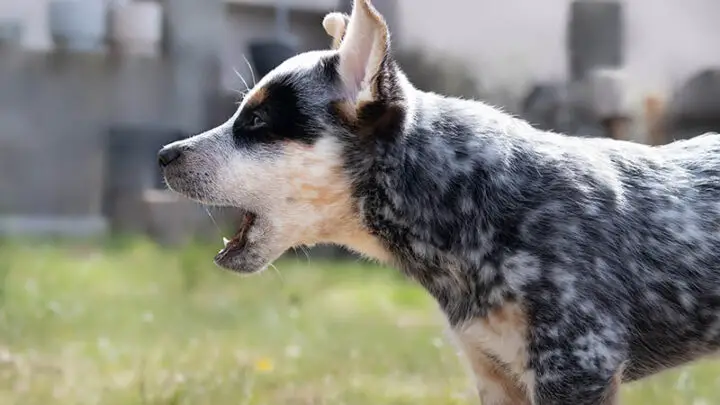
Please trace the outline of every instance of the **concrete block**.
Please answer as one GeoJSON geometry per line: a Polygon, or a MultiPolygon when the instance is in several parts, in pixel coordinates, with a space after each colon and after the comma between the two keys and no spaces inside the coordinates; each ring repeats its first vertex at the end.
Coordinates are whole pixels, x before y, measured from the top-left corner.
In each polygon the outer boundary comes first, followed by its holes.
{"type": "Polygon", "coordinates": [[[156,2],[128,2],[112,6],[110,12],[110,38],[115,48],[121,53],[126,55],[147,56],[159,56],[161,52],[162,28],[163,16],[161,4],[156,2]]]}
{"type": "Polygon", "coordinates": [[[48,19],[51,35],[57,48],[70,51],[91,52],[103,51],[105,47],[106,27],[107,17],[106,19],[107,6],[104,1],[90,0],[50,0],[48,19]]]}
{"type": "Polygon", "coordinates": [[[672,113],[679,118],[686,119],[720,119],[720,86],[720,67],[703,70],[692,76],[684,83],[680,87],[673,97],[671,104],[672,113]]]}
{"type": "Polygon", "coordinates": [[[622,70],[616,69],[594,69],[589,72],[587,79],[588,87],[588,105],[597,117],[601,119],[617,117],[626,117],[631,115],[627,89],[627,79],[626,75],[622,70]]]}
{"type": "Polygon", "coordinates": [[[539,83],[532,87],[523,101],[522,110],[523,118],[527,119],[534,127],[545,130],[550,130],[564,132],[569,129],[569,125],[570,113],[568,109],[567,96],[567,90],[564,83],[539,83]]]}
{"type": "Polygon", "coordinates": [[[684,139],[691,138],[706,132],[720,132],[720,68],[706,69],[693,76],[677,90],[670,100],[667,115],[663,121],[669,139],[684,139]]]}

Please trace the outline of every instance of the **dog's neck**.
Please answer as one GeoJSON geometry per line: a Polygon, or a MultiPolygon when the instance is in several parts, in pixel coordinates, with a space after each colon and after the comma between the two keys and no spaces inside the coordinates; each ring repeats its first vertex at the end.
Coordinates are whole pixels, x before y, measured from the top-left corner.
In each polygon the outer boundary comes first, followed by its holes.
{"type": "MultiPolygon", "coordinates": [[[[476,280],[499,245],[498,238],[502,238],[507,227],[504,223],[508,210],[512,210],[518,185],[512,183],[513,176],[509,175],[517,162],[516,149],[523,143],[519,134],[534,131],[528,124],[483,103],[449,98],[414,90],[408,94],[413,113],[402,117],[406,122],[398,133],[377,137],[371,154],[366,149],[348,150],[353,171],[357,173],[354,195],[364,225],[390,254],[393,263],[422,284],[442,305],[456,305],[468,295],[467,286],[495,282],[492,278],[485,280],[476,280]]],[[[489,293],[472,304],[489,308],[507,298],[501,293],[489,293]]],[[[487,291],[494,291],[495,286],[488,285],[487,291]]],[[[451,318],[453,310],[445,308],[451,318]]]]}

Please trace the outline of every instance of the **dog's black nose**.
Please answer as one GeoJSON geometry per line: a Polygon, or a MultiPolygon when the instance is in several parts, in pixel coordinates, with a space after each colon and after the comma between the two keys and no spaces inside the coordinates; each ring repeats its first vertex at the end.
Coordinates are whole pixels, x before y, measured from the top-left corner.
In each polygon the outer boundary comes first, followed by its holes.
{"type": "Polygon", "coordinates": [[[182,151],[179,147],[171,146],[166,146],[161,149],[158,153],[158,162],[161,167],[165,167],[177,159],[182,155],[182,151]]]}

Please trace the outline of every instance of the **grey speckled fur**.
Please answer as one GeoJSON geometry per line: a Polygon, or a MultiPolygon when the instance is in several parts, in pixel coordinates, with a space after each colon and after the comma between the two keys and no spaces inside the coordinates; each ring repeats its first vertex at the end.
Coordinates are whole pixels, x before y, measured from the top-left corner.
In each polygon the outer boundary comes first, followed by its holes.
{"type": "Polygon", "coordinates": [[[536,371],[539,403],[566,403],[541,401],[544,396],[574,385],[575,392],[566,393],[573,404],[592,403],[625,361],[625,380],[633,380],[716,351],[720,346],[720,135],[710,134],[656,148],[605,139],[582,139],[535,131],[522,122],[487,111],[481,105],[423,94],[415,124],[403,139],[379,145],[373,166],[379,169],[364,174],[359,199],[363,203],[366,220],[386,239],[400,266],[435,296],[453,325],[484,315],[510,300],[519,302],[527,311],[532,332],[529,367],[536,371]],[[445,136],[436,136],[441,127],[445,136]]]}
{"type": "MultiPolygon", "coordinates": [[[[370,81],[376,88],[370,99],[349,103],[340,67],[343,49],[304,54],[290,60],[263,79],[229,122],[207,133],[165,147],[163,165],[169,187],[201,202],[245,207],[258,213],[258,222],[249,234],[246,252],[221,265],[240,271],[259,271],[290,245],[307,242],[273,237],[291,224],[311,234],[339,211],[319,205],[300,204],[306,196],[284,185],[296,182],[299,174],[330,167],[328,161],[341,161],[343,183],[333,183],[332,190],[346,190],[350,196],[343,223],[357,217],[357,227],[388,254],[386,259],[424,287],[437,301],[455,330],[471,322],[485,322],[494,311],[512,305],[522,309],[522,370],[508,371],[498,353],[484,353],[508,374],[510,386],[529,375],[520,391],[530,405],[596,405],[616,403],[617,380],[634,381],[716,352],[720,346],[720,134],[709,134],[656,147],[615,140],[578,138],[536,130],[527,123],[480,102],[444,97],[414,89],[387,53],[370,81]],[[254,125],[255,110],[264,111],[265,126],[254,125]],[[256,176],[267,182],[250,185],[256,176]],[[168,160],[167,150],[180,154],[168,160]],[[257,202],[266,197],[267,207],[257,202]]],[[[485,405],[512,404],[501,388],[485,405]]],[[[317,240],[356,246],[339,238],[317,240]]],[[[382,21],[368,10],[370,23],[382,21]]]]}

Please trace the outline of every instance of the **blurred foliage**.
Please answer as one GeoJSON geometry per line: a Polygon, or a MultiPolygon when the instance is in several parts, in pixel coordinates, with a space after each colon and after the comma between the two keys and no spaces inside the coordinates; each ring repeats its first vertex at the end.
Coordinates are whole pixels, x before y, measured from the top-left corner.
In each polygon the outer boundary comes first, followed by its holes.
{"type": "MultiPolygon", "coordinates": [[[[11,268],[10,257],[9,255],[0,255],[0,308],[2,308],[5,299],[6,291],[6,280],[10,273],[11,268]]],[[[2,249],[2,242],[0,239],[0,249],[2,249]]]]}
{"type": "Polygon", "coordinates": [[[177,252],[179,262],[178,267],[181,275],[183,288],[185,292],[189,293],[197,289],[202,280],[202,276],[207,273],[202,270],[209,259],[208,254],[208,249],[204,249],[201,245],[194,243],[184,247],[177,252]]]}
{"type": "MultiPolygon", "coordinates": [[[[219,246],[193,245],[180,250],[159,247],[147,240],[129,238],[98,243],[46,243],[39,241],[0,244],[0,264],[4,270],[4,305],[0,306],[0,404],[36,405],[57,404],[112,404],[370,405],[477,405],[472,382],[443,333],[444,322],[431,299],[419,287],[398,276],[398,272],[360,262],[301,261],[287,258],[275,264],[278,269],[251,276],[241,276],[216,268],[211,261],[219,246]]],[[[624,389],[623,404],[700,405],[720,403],[718,386],[719,364],[709,362],[677,370],[624,389]]]]}

